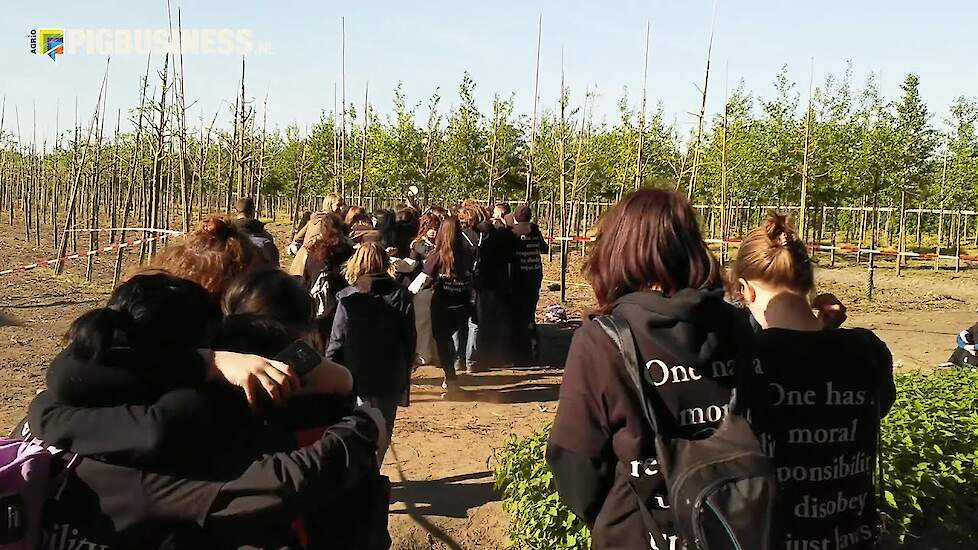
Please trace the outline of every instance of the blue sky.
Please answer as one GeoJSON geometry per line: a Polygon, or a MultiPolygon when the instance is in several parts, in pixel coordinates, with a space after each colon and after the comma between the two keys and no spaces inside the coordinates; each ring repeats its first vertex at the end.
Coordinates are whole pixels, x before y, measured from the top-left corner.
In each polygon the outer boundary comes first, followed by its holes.
{"type": "MultiPolygon", "coordinates": [[[[314,122],[322,109],[332,109],[334,83],[340,80],[340,15],[346,18],[347,100],[361,104],[365,82],[370,81],[371,102],[384,116],[389,112],[394,85],[401,81],[409,100],[423,102],[438,87],[445,107],[453,103],[463,71],[469,71],[477,83],[477,99],[487,108],[494,93],[516,93],[517,111],[528,114],[531,109],[537,17],[543,15],[543,43],[540,92],[542,106],[552,108],[558,96],[562,48],[566,78],[578,103],[586,86],[598,86],[597,118],[613,119],[623,87],[628,86],[636,100],[640,89],[645,21],[651,19],[653,27],[648,81],[650,104],[661,101],[669,118],[691,126],[699,97],[693,83],[702,81],[713,0],[517,1],[452,2],[445,0],[326,2],[283,0],[264,2],[171,0],[174,12],[181,6],[184,28],[251,28],[255,41],[268,41],[273,54],[248,58],[247,95],[261,100],[267,91],[270,127],[314,122]]],[[[823,0],[816,2],[765,0],[719,0],[709,103],[710,111],[722,105],[725,75],[731,88],[742,78],[749,90],[770,95],[774,76],[785,63],[803,96],[807,88],[810,58],[814,57],[816,83],[830,73],[842,73],[847,59],[853,62],[856,83],[862,83],[870,72],[881,72],[884,92],[893,99],[904,75],[911,71],[921,74],[921,90],[939,122],[953,97],[978,97],[978,36],[978,4],[967,0],[916,2],[901,0],[823,0]]],[[[32,102],[36,102],[39,136],[54,136],[55,106],[60,100],[61,128],[70,121],[77,96],[82,119],[92,112],[105,61],[103,56],[82,54],[62,57],[56,62],[27,52],[27,32],[37,27],[142,29],[166,27],[166,1],[92,0],[72,3],[24,2],[9,5],[0,21],[0,94],[7,98],[6,130],[14,130],[13,106],[19,109],[21,133],[29,141],[32,102]]],[[[230,56],[204,55],[186,57],[186,88],[191,118],[212,117],[222,100],[234,100],[241,60],[230,56]]],[[[138,82],[147,59],[142,55],[114,56],[111,64],[108,101],[110,113],[138,104],[138,82]]]]}

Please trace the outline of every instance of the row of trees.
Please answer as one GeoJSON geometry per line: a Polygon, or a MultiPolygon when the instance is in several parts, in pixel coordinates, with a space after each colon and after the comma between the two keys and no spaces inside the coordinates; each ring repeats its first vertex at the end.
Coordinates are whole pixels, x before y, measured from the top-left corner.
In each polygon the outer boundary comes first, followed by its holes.
{"type": "MultiPolygon", "coordinates": [[[[848,68],[841,77],[831,76],[813,90],[806,104],[785,69],[775,78],[775,96],[767,99],[750,93],[742,83],[730,93],[724,109],[709,122],[699,143],[674,123],[667,123],[660,104],[645,122],[641,181],[689,191],[696,148],[701,156],[692,191],[695,200],[719,203],[723,177],[729,182],[729,200],[735,203],[761,200],[773,204],[798,204],[808,135],[807,172],[811,187],[810,202],[817,205],[858,205],[875,196],[886,205],[896,206],[904,192],[909,203],[960,209],[975,206],[975,186],[978,182],[978,102],[959,97],[939,119],[920,98],[918,76],[909,73],[901,85],[901,97],[886,101],[873,77],[857,89],[848,68]]],[[[480,112],[473,98],[475,82],[466,74],[459,86],[459,104],[442,114],[442,98],[436,93],[427,103],[427,124],[416,123],[418,105],[409,105],[400,87],[395,91],[394,112],[384,120],[368,107],[366,133],[358,123],[349,125],[345,163],[332,143],[341,137],[335,113],[325,113],[304,138],[295,126],[269,136],[270,171],[269,189],[287,191],[297,178],[295,174],[301,150],[307,148],[308,188],[323,192],[360,182],[362,169],[365,193],[398,194],[404,186],[415,184],[437,196],[522,196],[525,184],[530,118],[514,114],[512,97],[495,96],[490,113],[480,112]],[[364,144],[367,148],[365,164],[361,165],[364,144]]],[[[558,184],[561,165],[572,185],[571,196],[613,197],[634,184],[641,117],[625,92],[619,102],[619,117],[614,124],[592,120],[593,93],[587,92],[562,120],[558,108],[544,110],[538,127],[535,166],[536,184],[545,195],[558,184]],[[562,139],[565,159],[558,158],[562,139]]],[[[365,115],[351,106],[347,116],[354,120],[365,115]]],[[[571,103],[570,90],[564,90],[564,101],[571,103]]]]}
{"type": "MultiPolygon", "coordinates": [[[[205,209],[205,197],[220,196],[213,206],[227,206],[236,194],[295,196],[342,190],[348,195],[399,196],[407,186],[416,185],[435,200],[453,200],[468,196],[522,200],[525,194],[530,143],[533,138],[533,195],[547,200],[564,179],[569,202],[587,197],[612,199],[639,183],[675,187],[701,203],[798,205],[803,181],[807,182],[809,206],[927,206],[952,209],[974,207],[978,170],[978,102],[959,97],[944,114],[935,114],[920,97],[918,76],[906,75],[898,98],[884,99],[873,76],[860,87],[853,83],[851,67],[811,89],[804,98],[784,68],[776,77],[773,98],[754,95],[741,83],[730,92],[720,112],[704,122],[701,133],[667,120],[661,103],[645,115],[624,89],[615,121],[596,121],[593,115],[596,90],[574,93],[565,87],[555,105],[543,108],[533,137],[531,117],[515,113],[513,96],[496,95],[488,112],[481,112],[475,100],[476,82],[465,73],[450,107],[438,92],[422,102],[409,101],[400,86],[394,90],[393,112],[382,117],[366,101],[325,111],[313,125],[266,131],[268,101],[246,96],[244,69],[232,112],[200,119],[196,129],[188,127],[182,84],[172,64],[170,77],[164,64],[161,87],[152,86],[148,69],[140,106],[129,113],[134,131],[111,133],[112,121],[100,106],[94,138],[79,124],[55,143],[20,145],[25,139],[8,131],[0,135],[0,167],[8,187],[26,172],[15,167],[35,165],[41,178],[103,182],[107,165],[135,180],[138,189],[165,187],[160,192],[181,210],[205,209]],[[233,129],[223,130],[218,122],[233,119],[233,129]]],[[[14,192],[7,189],[0,201],[13,204],[14,192]]],[[[119,198],[125,186],[113,187],[119,198]]]]}

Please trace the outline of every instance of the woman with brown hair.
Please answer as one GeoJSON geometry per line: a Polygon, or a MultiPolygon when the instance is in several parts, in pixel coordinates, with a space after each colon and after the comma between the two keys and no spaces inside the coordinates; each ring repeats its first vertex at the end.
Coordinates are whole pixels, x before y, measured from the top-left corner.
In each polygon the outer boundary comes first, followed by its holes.
{"type": "Polygon", "coordinates": [[[199,229],[187,235],[182,241],[170,244],[152,259],[149,265],[150,270],[156,269],[163,270],[173,275],[193,281],[201,285],[214,297],[219,299],[232,280],[239,275],[257,267],[263,266],[265,262],[260,252],[250,239],[223,218],[212,216],[203,222],[199,229]]]}
{"type": "Polygon", "coordinates": [[[833,329],[813,311],[809,298],[814,288],[814,266],[805,246],[783,215],[771,213],[763,225],[750,232],[741,246],[731,274],[731,294],[745,304],[762,329],[756,336],[754,350],[758,362],[749,381],[758,399],[751,402],[751,421],[772,459],[778,476],[779,488],[773,548],[799,547],[799,541],[837,540],[840,548],[873,549],[879,536],[876,494],[873,475],[876,462],[880,418],[887,413],[895,398],[892,357],[885,344],[868,329],[833,329]],[[831,514],[797,512],[817,509],[815,503],[848,503],[831,514]],[[812,433],[828,433],[830,441],[815,441],[812,433]],[[825,471],[839,472],[843,465],[847,473],[826,475],[825,471]]]}
{"type": "Polygon", "coordinates": [[[465,352],[464,346],[456,345],[456,338],[467,329],[468,321],[472,313],[472,269],[474,260],[472,252],[464,243],[458,218],[450,216],[440,224],[435,241],[435,247],[426,260],[422,274],[417,277],[409,289],[416,294],[428,280],[432,281],[433,292],[431,303],[432,330],[438,352],[438,361],[445,374],[444,389],[457,390],[456,362],[464,366],[465,352]]]}
{"type": "MultiPolygon", "coordinates": [[[[415,323],[417,338],[416,352],[418,365],[437,364],[437,347],[433,336],[431,312],[431,302],[433,294],[433,286],[429,283],[418,289],[414,297],[415,323]]],[[[418,234],[410,246],[410,259],[419,263],[413,274],[416,278],[421,274],[424,262],[435,248],[435,242],[441,219],[433,213],[427,213],[420,217],[418,234]]]]}
{"type": "MultiPolygon", "coordinates": [[[[703,241],[693,209],[680,194],[662,189],[642,189],[623,198],[599,222],[596,244],[587,261],[584,274],[594,289],[600,314],[610,314],[627,323],[633,334],[647,389],[670,436],[690,439],[708,433],[717,426],[729,401],[740,328],[746,330],[746,317],[724,301],[720,267],[703,241]]],[[[625,371],[619,350],[596,321],[586,321],[575,334],[566,360],[558,411],[546,454],[562,498],[591,528],[593,548],[649,548],[678,550],[681,544],[671,518],[665,482],[658,470],[652,428],[644,419],[637,393],[625,371]],[[651,510],[652,526],[644,524],[642,509],[651,510]],[[658,541],[651,534],[656,528],[664,538],[658,541]]]]}

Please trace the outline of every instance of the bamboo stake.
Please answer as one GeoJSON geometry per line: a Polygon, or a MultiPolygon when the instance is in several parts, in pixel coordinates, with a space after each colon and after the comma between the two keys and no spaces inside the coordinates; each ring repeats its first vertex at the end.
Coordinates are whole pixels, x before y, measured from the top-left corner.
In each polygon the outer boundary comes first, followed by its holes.
{"type": "Polygon", "coordinates": [[[651,24],[647,19],[645,43],[645,49],[643,71],[641,105],[639,117],[638,142],[633,189],[636,190],[642,186],[644,178],[643,169],[643,150],[645,134],[646,116],[647,77],[651,24]]]}
{"type": "MultiPolygon", "coordinates": [[[[801,192],[799,214],[799,233],[804,241],[806,236],[807,220],[807,199],[809,182],[808,177],[810,146],[810,128],[812,113],[812,97],[814,70],[814,58],[811,59],[810,80],[805,126],[801,192]]],[[[817,249],[813,244],[813,254],[817,249]]]]}
{"type": "Polygon", "coordinates": [[[529,147],[527,165],[527,171],[525,195],[525,199],[526,204],[530,204],[532,197],[533,185],[534,155],[537,136],[539,93],[539,81],[540,55],[542,40],[542,13],[538,20],[538,34],[536,58],[535,70],[534,89],[533,106],[531,124],[531,134],[529,138],[529,147]]]}
{"type": "Polygon", "coordinates": [[[713,9],[713,22],[711,26],[705,72],[704,85],[702,90],[701,103],[698,118],[698,126],[691,172],[687,197],[689,201],[693,201],[697,172],[700,156],[700,149],[702,138],[705,116],[710,67],[716,19],[716,0],[713,9]]]}
{"type": "Polygon", "coordinates": [[[256,189],[255,193],[256,213],[256,217],[260,217],[261,211],[261,201],[262,185],[264,177],[264,166],[266,149],[267,121],[267,101],[268,95],[266,91],[265,98],[263,104],[263,121],[262,132],[256,189]]]}
{"type": "MultiPolygon", "coordinates": [[[[68,205],[66,209],[67,216],[65,223],[61,242],[56,259],[55,270],[55,274],[59,275],[63,272],[64,262],[64,258],[67,246],[67,234],[70,228],[71,219],[75,210],[82,171],[80,166],[74,176],[74,180],[68,198],[68,205]]],[[[88,149],[98,116],[98,109],[101,104],[103,95],[106,89],[110,59],[108,57],[106,61],[106,66],[95,110],[89,128],[86,139],[86,146],[82,153],[80,165],[84,165],[88,153],[88,149]]]]}
{"type": "Polygon", "coordinates": [[[559,183],[560,209],[560,245],[561,257],[560,298],[562,303],[566,302],[567,243],[565,239],[567,235],[566,196],[566,159],[565,155],[566,137],[566,111],[567,95],[565,91],[564,66],[564,56],[562,47],[561,56],[560,114],[560,138],[558,144],[558,153],[560,166],[559,183]]]}
{"type": "Polygon", "coordinates": [[[358,198],[363,196],[365,180],[366,162],[368,139],[368,123],[369,119],[368,102],[369,80],[365,85],[364,104],[363,115],[364,119],[363,126],[362,145],[361,150],[359,172],[357,192],[358,198]]]}
{"type": "Polygon", "coordinates": [[[342,123],[341,134],[341,146],[340,151],[341,155],[340,166],[340,192],[342,196],[346,195],[344,174],[345,170],[346,136],[346,110],[347,108],[345,98],[346,89],[345,54],[345,17],[341,17],[341,98],[342,104],[341,119],[342,123]]]}

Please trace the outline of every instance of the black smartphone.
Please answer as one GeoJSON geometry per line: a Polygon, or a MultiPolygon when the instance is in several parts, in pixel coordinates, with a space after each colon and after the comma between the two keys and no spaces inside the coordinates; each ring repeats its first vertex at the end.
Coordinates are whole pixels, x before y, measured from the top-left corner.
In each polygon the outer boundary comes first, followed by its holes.
{"type": "Polygon", "coordinates": [[[323,356],[307,343],[301,340],[296,340],[273,358],[274,360],[282,362],[290,366],[300,379],[304,377],[323,361],[323,356]]]}

